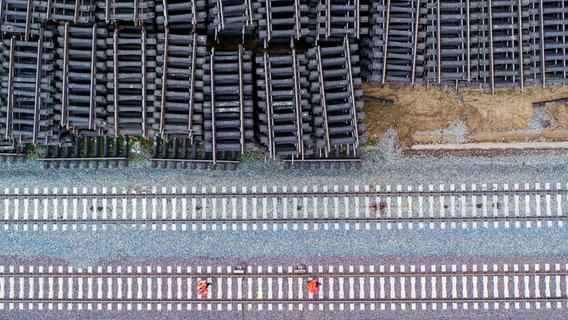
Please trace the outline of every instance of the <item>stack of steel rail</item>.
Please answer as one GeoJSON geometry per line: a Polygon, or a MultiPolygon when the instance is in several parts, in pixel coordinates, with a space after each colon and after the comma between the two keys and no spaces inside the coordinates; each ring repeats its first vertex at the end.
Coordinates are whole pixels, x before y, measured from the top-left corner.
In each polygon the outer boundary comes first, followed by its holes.
{"type": "Polygon", "coordinates": [[[107,28],[94,25],[65,23],[57,28],[56,72],[55,95],[56,102],[54,106],[56,110],[54,118],[61,126],[74,133],[83,135],[97,133],[102,134],[106,124],[107,105],[106,96],[106,48],[107,28]]]}
{"type": "Polygon", "coordinates": [[[107,0],[96,2],[97,9],[95,13],[98,20],[107,23],[116,23],[129,22],[137,25],[152,24],[155,19],[155,2],[152,0],[107,0]]]}
{"type": "Polygon", "coordinates": [[[318,45],[307,52],[309,63],[311,87],[311,102],[312,106],[315,141],[315,148],[316,158],[351,159],[357,159],[359,155],[359,146],[363,139],[362,133],[365,128],[360,122],[363,118],[361,97],[362,93],[360,89],[361,79],[353,75],[360,74],[360,68],[356,66],[358,62],[357,45],[351,42],[346,36],[342,44],[334,44],[318,45]]]}
{"type": "Polygon", "coordinates": [[[204,78],[204,101],[203,105],[204,121],[204,131],[203,148],[211,157],[214,162],[224,159],[234,160],[236,155],[253,150],[253,94],[252,71],[252,53],[240,46],[238,51],[227,51],[223,52],[213,49],[207,58],[204,67],[205,71],[204,78]]]}
{"type": "Polygon", "coordinates": [[[52,31],[40,29],[37,41],[23,41],[16,35],[3,39],[2,62],[3,72],[1,80],[1,100],[3,104],[0,109],[0,128],[4,139],[9,140],[24,141],[32,143],[48,143],[58,140],[58,127],[53,125],[53,101],[52,92],[54,48],[52,31]]]}
{"type": "Polygon", "coordinates": [[[312,109],[309,105],[307,62],[305,55],[296,53],[295,49],[292,49],[292,54],[265,53],[256,57],[257,66],[257,83],[259,134],[259,139],[264,151],[272,158],[279,157],[286,159],[304,159],[314,154],[311,148],[313,141],[311,134],[312,129],[311,118],[312,109]]]}
{"type": "Polygon", "coordinates": [[[489,2],[481,0],[427,1],[414,0],[404,1],[375,0],[371,8],[371,29],[370,38],[362,40],[363,69],[366,80],[383,82],[416,83],[434,83],[439,85],[478,86],[489,89],[493,92],[500,87],[518,87],[522,90],[525,85],[545,85],[549,83],[566,83],[568,68],[568,57],[566,7],[563,1],[524,1],[510,0],[489,2]]]}
{"type": "Polygon", "coordinates": [[[120,27],[116,26],[112,35],[107,38],[107,56],[113,59],[107,60],[108,74],[107,72],[108,106],[109,114],[107,120],[110,135],[116,136],[123,135],[137,135],[145,137],[149,137],[149,119],[152,115],[147,109],[154,104],[155,97],[154,93],[156,88],[155,84],[156,74],[156,37],[147,36],[145,26],[120,27]]]}
{"type": "Polygon", "coordinates": [[[156,99],[153,110],[153,121],[152,128],[161,136],[176,136],[190,138],[192,142],[195,137],[202,139],[203,113],[202,109],[203,99],[203,66],[206,54],[206,37],[194,33],[190,35],[171,34],[167,26],[165,32],[158,34],[157,56],[156,99]]]}
{"type": "Polygon", "coordinates": [[[204,30],[207,16],[206,5],[207,1],[203,0],[167,0],[169,1],[158,2],[156,5],[156,21],[159,26],[164,26],[164,28],[169,28],[172,32],[179,31],[183,32],[199,30],[204,30]]]}
{"type": "Polygon", "coordinates": [[[254,27],[254,16],[252,0],[214,0],[208,2],[209,15],[208,16],[208,34],[213,37],[216,42],[218,42],[224,37],[241,37],[244,43],[245,37],[250,38],[254,27]]]}
{"type": "Polygon", "coordinates": [[[77,137],[91,137],[136,135],[155,139],[153,161],[158,162],[232,163],[246,151],[252,151],[255,131],[260,133],[258,140],[268,155],[294,161],[336,157],[341,153],[356,156],[362,128],[358,122],[359,98],[358,58],[352,46],[360,35],[366,34],[366,6],[355,0],[284,0],[272,1],[230,0],[203,1],[67,0],[49,0],[35,1],[5,0],[0,5],[0,16],[4,33],[2,48],[3,56],[0,126],[3,147],[13,150],[16,145],[28,143],[52,145],[45,156],[51,159],[73,157],[96,159],[102,150],[78,152],[77,137]],[[265,47],[254,62],[246,41],[258,29],[258,42],[265,47]],[[258,118],[253,118],[255,93],[259,102],[258,118]],[[309,65],[305,52],[318,63],[309,65]],[[208,48],[207,35],[217,43],[208,48]],[[283,43],[290,48],[288,53],[281,52],[283,43]],[[253,71],[260,78],[253,84],[253,71]],[[320,56],[320,46],[324,47],[324,57],[320,56]],[[349,127],[356,132],[350,134],[345,132],[349,127]]]}
{"type": "MultiPolygon", "coordinates": [[[[45,10],[46,8],[41,1],[35,0],[5,0],[0,2],[0,19],[1,25],[0,30],[4,33],[20,38],[25,41],[35,38],[40,37],[40,32],[44,27],[43,25],[45,21],[45,10]]],[[[7,39],[4,34],[4,39],[7,39]]]]}
{"type": "Polygon", "coordinates": [[[368,22],[368,5],[362,4],[360,0],[311,0],[312,14],[316,18],[310,21],[312,22],[310,38],[314,38],[312,41],[317,44],[321,40],[332,40],[339,43],[344,37],[348,37],[352,39],[359,39],[361,35],[368,35],[368,29],[366,26],[368,22]]]}
{"type": "Polygon", "coordinates": [[[86,24],[91,25],[95,23],[95,18],[94,14],[96,7],[94,0],[43,0],[40,4],[41,6],[46,8],[46,12],[40,16],[46,21],[58,23],[61,22],[68,22],[76,24],[86,24]]]}
{"type": "Polygon", "coordinates": [[[309,18],[310,12],[309,7],[306,1],[296,0],[275,0],[271,1],[265,0],[259,0],[254,3],[256,11],[256,19],[258,22],[258,36],[259,42],[267,49],[270,45],[281,44],[291,44],[291,46],[308,36],[310,32],[309,27],[309,18]]]}

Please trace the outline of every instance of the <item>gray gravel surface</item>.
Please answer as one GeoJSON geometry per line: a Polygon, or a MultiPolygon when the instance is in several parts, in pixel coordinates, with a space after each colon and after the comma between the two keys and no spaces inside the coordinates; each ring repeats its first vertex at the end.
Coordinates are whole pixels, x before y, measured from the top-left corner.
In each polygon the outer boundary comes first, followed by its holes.
{"type": "MultiPolygon", "coordinates": [[[[223,259],[228,263],[244,261],[252,264],[271,259],[276,264],[288,265],[303,261],[339,261],[349,256],[363,263],[375,263],[383,256],[397,256],[402,260],[437,255],[449,257],[457,263],[477,263],[480,255],[494,255],[515,261],[526,255],[541,263],[553,262],[552,256],[568,257],[568,232],[565,228],[497,229],[374,230],[266,231],[158,231],[134,229],[123,226],[109,228],[105,230],[31,231],[2,230],[0,234],[0,263],[5,264],[23,258],[33,261],[58,261],[63,264],[85,267],[108,261],[148,262],[154,264],[196,259],[223,259]]],[[[0,164],[0,187],[20,188],[69,187],[115,187],[132,189],[158,187],[225,186],[302,186],[388,184],[393,185],[499,183],[568,182],[568,157],[564,154],[482,157],[402,157],[394,146],[395,136],[390,133],[364,154],[364,164],[360,170],[330,169],[285,169],[281,162],[266,162],[262,159],[252,159],[241,165],[237,171],[151,169],[147,163],[132,163],[127,169],[74,169],[44,170],[39,163],[31,161],[9,164],[0,164]]],[[[475,317],[496,318],[562,318],[565,310],[500,311],[482,312],[473,311],[444,311],[414,312],[328,313],[283,314],[284,319],[389,319],[417,319],[440,318],[466,319],[475,317]]],[[[153,313],[101,312],[83,312],[81,319],[154,319],[158,316],[153,313]]],[[[232,313],[181,314],[161,312],[160,318],[183,319],[189,317],[203,319],[237,319],[243,316],[232,313]]],[[[52,312],[23,312],[4,312],[0,318],[13,319],[49,319],[52,312]]],[[[244,318],[253,319],[274,318],[272,312],[259,312],[244,318]]],[[[62,319],[76,318],[73,312],[52,313],[62,319]]]]}
{"type": "MultiPolygon", "coordinates": [[[[364,311],[285,311],[232,311],[181,311],[155,312],[141,311],[118,311],[113,313],[96,311],[80,311],[81,319],[87,320],[94,319],[137,319],[144,320],[151,319],[176,320],[180,319],[227,320],[253,319],[258,320],[292,319],[303,320],[337,320],[345,319],[354,320],[393,319],[407,319],[411,320],[428,319],[566,319],[566,311],[562,309],[558,310],[533,310],[470,310],[466,311],[444,310],[424,310],[402,311],[398,310],[392,311],[388,310],[364,311]]],[[[18,311],[3,312],[7,319],[77,319],[77,311],[66,311],[62,312],[44,311],[22,312],[18,311]]]]}
{"type": "Polygon", "coordinates": [[[364,161],[361,169],[285,169],[283,162],[253,158],[240,165],[238,170],[234,171],[174,169],[151,168],[147,162],[131,163],[129,167],[116,169],[43,169],[41,163],[34,161],[0,164],[0,187],[40,188],[49,187],[111,187],[130,188],[212,186],[285,186],[393,184],[409,185],[428,184],[490,183],[561,182],[568,181],[568,157],[566,153],[554,153],[542,155],[472,157],[403,157],[395,146],[396,137],[390,132],[362,155],[364,161]]]}
{"type": "MultiPolygon", "coordinates": [[[[331,230],[314,232],[302,231],[220,231],[216,232],[154,231],[132,230],[127,227],[118,227],[105,230],[28,232],[14,231],[4,232],[0,238],[0,250],[4,255],[29,257],[43,256],[55,259],[65,259],[72,265],[84,267],[97,264],[98,261],[128,256],[138,259],[182,258],[201,256],[218,258],[225,257],[247,260],[265,256],[272,257],[323,257],[337,255],[373,256],[387,254],[410,256],[434,254],[462,256],[475,255],[568,255],[568,229],[564,228],[477,229],[393,230],[331,230]]],[[[473,263],[467,260],[463,263],[473,263]]]]}

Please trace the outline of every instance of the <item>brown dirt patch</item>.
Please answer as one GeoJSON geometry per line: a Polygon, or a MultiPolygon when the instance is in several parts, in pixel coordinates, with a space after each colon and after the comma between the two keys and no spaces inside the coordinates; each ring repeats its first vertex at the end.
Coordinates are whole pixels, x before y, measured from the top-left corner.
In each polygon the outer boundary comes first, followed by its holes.
{"type": "Polygon", "coordinates": [[[364,108],[367,128],[366,135],[371,139],[380,138],[388,128],[392,128],[397,132],[401,146],[408,146],[417,143],[435,143],[449,139],[438,135],[428,135],[427,131],[443,129],[456,120],[460,120],[465,124],[467,131],[463,142],[502,142],[544,140],[551,141],[568,140],[568,104],[547,104],[546,113],[551,120],[551,126],[541,132],[522,133],[518,130],[527,129],[527,120],[533,113],[532,103],[568,97],[568,86],[557,85],[549,86],[544,90],[540,87],[528,87],[522,92],[517,88],[496,89],[494,96],[478,88],[462,88],[459,93],[455,88],[415,85],[365,83],[363,87],[364,95],[394,100],[395,108],[374,102],[365,102],[364,108]]]}

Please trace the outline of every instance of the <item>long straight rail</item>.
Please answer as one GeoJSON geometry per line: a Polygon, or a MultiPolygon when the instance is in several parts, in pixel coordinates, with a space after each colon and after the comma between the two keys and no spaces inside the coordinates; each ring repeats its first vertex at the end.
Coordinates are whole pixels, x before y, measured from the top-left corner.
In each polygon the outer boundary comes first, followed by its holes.
{"type": "Polygon", "coordinates": [[[541,51],[540,49],[541,61],[541,65],[542,89],[545,89],[546,83],[546,65],[545,50],[545,46],[544,17],[544,7],[543,0],[539,0],[539,13],[540,35],[540,43],[541,51]]]}
{"type": "MultiPolygon", "coordinates": [[[[466,42],[467,51],[466,56],[467,54],[467,81],[470,82],[471,80],[471,36],[470,15],[470,0],[466,0],[466,32],[467,44],[466,42]]],[[[521,1],[523,0],[518,0],[521,1]]]]}
{"type": "MultiPolygon", "coordinates": [[[[195,77],[196,73],[195,71],[196,67],[197,41],[197,33],[193,33],[192,52],[191,62],[190,67],[191,68],[190,73],[189,99],[188,104],[189,102],[188,119],[188,135],[191,143],[193,144],[194,140],[193,131],[193,113],[195,105],[194,106],[195,100],[194,102],[195,90],[195,77]]],[[[193,4],[196,1],[192,1],[193,4]]]]}
{"type": "Polygon", "coordinates": [[[73,19],[73,23],[77,23],[78,19],[79,10],[80,8],[83,4],[83,0],[76,0],[74,4],[74,10],[73,19]]]}
{"type": "Polygon", "coordinates": [[[134,25],[137,25],[138,23],[138,0],[133,0],[133,21],[134,25]]]}
{"type": "MultiPolygon", "coordinates": [[[[411,83],[413,86],[415,83],[416,61],[418,42],[418,36],[420,13],[420,0],[417,0],[416,9],[416,14],[414,26],[413,52],[412,66],[411,83]]],[[[438,25],[439,23],[440,18],[439,7],[439,0],[438,2],[438,25]]],[[[438,38],[440,38],[440,36],[438,33],[438,38]]],[[[438,53],[438,58],[440,54],[441,53],[438,53]]],[[[351,70],[349,73],[351,74],[351,70]]],[[[440,74],[439,77],[440,79],[440,74]]]]}
{"type": "Polygon", "coordinates": [[[37,139],[39,132],[40,118],[39,120],[40,113],[41,99],[41,95],[40,91],[41,87],[42,66],[43,56],[43,37],[44,31],[41,27],[39,34],[39,38],[37,44],[37,51],[36,72],[35,83],[34,106],[33,128],[32,137],[32,143],[35,144],[37,143],[37,139]]]}
{"type": "Polygon", "coordinates": [[[107,268],[98,268],[89,267],[85,268],[54,266],[41,266],[41,269],[35,266],[31,272],[29,268],[18,268],[4,265],[0,265],[0,277],[13,277],[17,276],[34,277],[76,277],[89,276],[118,278],[125,277],[149,277],[153,278],[164,277],[223,277],[256,276],[295,276],[300,278],[308,274],[312,276],[447,276],[500,276],[515,275],[519,276],[528,275],[559,275],[563,276],[568,275],[568,270],[565,265],[558,264],[556,268],[543,268],[541,264],[535,264],[532,268],[526,269],[520,268],[516,269],[511,268],[510,264],[499,265],[497,270],[493,269],[491,265],[482,264],[466,265],[466,269],[458,268],[452,269],[450,265],[432,265],[422,268],[409,268],[402,266],[395,268],[389,268],[379,265],[369,265],[362,268],[351,268],[344,266],[343,271],[337,271],[337,266],[320,266],[281,266],[268,268],[264,266],[260,268],[251,266],[230,266],[210,268],[195,266],[186,266],[166,271],[157,272],[156,267],[147,268],[142,266],[126,268],[120,271],[111,271],[107,268]]]}
{"type": "Polygon", "coordinates": [[[63,64],[61,96],[62,96],[61,101],[61,115],[60,126],[65,126],[68,130],[69,125],[67,120],[68,116],[66,108],[67,108],[68,100],[67,96],[68,94],[68,57],[69,45],[68,41],[69,33],[69,23],[66,21],[64,31],[64,43],[63,64]]]}
{"type": "Polygon", "coordinates": [[[302,223],[319,224],[334,224],[338,223],[347,224],[354,224],[373,223],[377,224],[420,223],[455,223],[486,222],[525,222],[568,221],[568,216],[486,216],[464,217],[460,216],[448,217],[433,217],[426,216],[422,217],[402,217],[398,218],[378,217],[347,218],[341,217],[305,218],[300,217],[296,218],[231,218],[223,219],[219,218],[173,219],[153,218],[139,219],[93,219],[89,218],[85,219],[81,218],[73,219],[0,219],[0,226],[4,224],[35,225],[162,225],[205,224],[209,225],[214,224],[236,225],[249,224],[298,224],[302,223]]]}
{"type": "Polygon", "coordinates": [[[242,56],[244,48],[241,44],[239,44],[238,53],[239,75],[239,96],[240,124],[239,128],[240,130],[240,134],[241,154],[244,154],[245,148],[245,130],[244,126],[245,122],[244,115],[244,109],[245,107],[243,90],[244,92],[243,75],[243,60],[242,56]]]}
{"type": "Polygon", "coordinates": [[[297,145],[297,149],[299,152],[303,161],[304,157],[304,150],[302,120],[302,112],[300,103],[301,101],[301,95],[299,86],[300,86],[298,79],[298,69],[296,51],[294,47],[292,50],[293,69],[294,89],[294,99],[296,115],[296,123],[297,145]]]}
{"type": "Polygon", "coordinates": [[[329,38],[331,34],[331,8],[332,4],[330,0],[325,0],[326,2],[326,34],[325,32],[326,38],[329,38]]]}
{"type": "Polygon", "coordinates": [[[523,34],[522,11],[522,0],[518,0],[518,36],[519,38],[518,43],[519,53],[518,51],[519,57],[519,77],[520,91],[523,92],[524,90],[524,65],[523,42],[523,34]]]}
{"type": "Polygon", "coordinates": [[[383,50],[384,50],[383,55],[383,59],[382,76],[381,83],[384,84],[386,80],[387,59],[389,35],[390,18],[391,0],[387,0],[386,20],[385,27],[383,50]]]}
{"type": "MultiPolygon", "coordinates": [[[[164,190],[161,192],[149,190],[142,193],[137,193],[125,191],[121,191],[102,193],[87,193],[87,188],[84,188],[85,191],[80,193],[67,191],[67,192],[48,193],[38,191],[21,193],[20,191],[11,192],[10,189],[6,189],[4,193],[0,193],[0,199],[22,198],[47,198],[51,199],[58,198],[134,198],[164,197],[179,198],[210,198],[229,197],[234,198],[297,197],[335,197],[339,196],[354,197],[371,197],[375,196],[382,197],[415,196],[419,197],[436,196],[472,196],[495,195],[501,196],[528,195],[564,195],[568,194],[568,189],[556,188],[534,190],[533,189],[479,190],[477,189],[467,190],[386,190],[388,189],[374,190],[344,191],[335,190],[321,191],[317,190],[295,191],[290,192],[278,191],[232,192],[221,192],[209,190],[201,192],[195,191],[187,192],[168,192],[164,190]]],[[[46,160],[55,160],[59,158],[47,158],[46,160]]],[[[60,158],[66,160],[72,160],[75,158],[60,158]]],[[[90,160],[94,158],[84,158],[84,160],[90,160]]],[[[174,159],[165,159],[169,161],[174,159]]]]}
{"type": "Polygon", "coordinates": [[[261,265],[247,266],[184,266],[129,266],[119,271],[110,266],[79,268],[49,265],[45,266],[0,266],[0,303],[3,309],[53,309],[53,305],[61,310],[63,306],[79,305],[78,310],[82,310],[85,303],[89,311],[95,303],[98,309],[130,309],[134,303],[139,310],[155,308],[159,310],[167,305],[187,306],[186,312],[196,309],[202,314],[206,310],[220,310],[221,305],[236,304],[235,309],[240,310],[251,309],[253,305],[277,304],[279,308],[304,310],[308,304],[310,311],[314,305],[329,305],[329,310],[343,310],[345,304],[356,305],[370,304],[369,308],[373,314],[382,309],[401,310],[409,309],[436,310],[439,303],[444,310],[452,303],[454,309],[493,309],[564,309],[567,301],[565,281],[567,274],[564,264],[532,264],[511,263],[500,265],[477,264],[469,265],[442,264],[380,265],[353,265],[265,266],[261,265]],[[201,297],[196,294],[196,284],[202,278],[211,285],[210,291],[201,297]],[[308,280],[316,278],[320,285],[316,294],[309,294],[305,287],[308,280]]]}
{"type": "Polygon", "coordinates": [[[108,24],[110,19],[109,20],[110,14],[110,1],[112,0],[106,0],[105,7],[105,23],[108,24]]]}
{"type": "Polygon", "coordinates": [[[270,42],[272,29],[272,24],[271,20],[272,20],[271,0],[265,0],[266,19],[268,20],[266,21],[267,27],[267,35],[266,42],[270,42]]]}
{"type": "Polygon", "coordinates": [[[441,25],[440,12],[441,8],[440,1],[436,1],[437,3],[437,55],[437,71],[438,75],[437,76],[438,80],[438,84],[440,84],[442,75],[441,68],[441,25]]]}
{"type": "Polygon", "coordinates": [[[354,15],[355,14],[354,20],[356,33],[356,38],[359,39],[360,37],[360,1],[358,0],[354,0],[355,11],[354,15]]]}
{"type": "Polygon", "coordinates": [[[296,40],[300,40],[301,36],[300,13],[301,14],[300,8],[300,4],[299,1],[301,0],[294,0],[294,6],[295,12],[294,16],[295,20],[295,30],[296,40]]]}
{"type": "Polygon", "coordinates": [[[14,99],[13,94],[13,89],[14,83],[13,85],[14,73],[14,39],[13,36],[10,40],[9,66],[8,71],[8,77],[7,100],[6,124],[5,135],[5,139],[9,139],[11,133],[12,123],[11,123],[13,116],[12,114],[13,110],[14,99]]]}
{"type": "Polygon", "coordinates": [[[351,100],[352,123],[354,128],[355,143],[354,148],[354,152],[359,146],[359,136],[357,118],[357,114],[355,97],[354,92],[355,90],[353,80],[353,76],[351,64],[350,45],[349,40],[347,34],[344,41],[345,51],[347,62],[346,66],[348,70],[347,76],[349,79],[350,92],[351,100]]]}
{"type": "MultiPolygon", "coordinates": [[[[163,10],[164,22],[164,26],[167,31],[168,28],[168,14],[169,16],[167,5],[167,0],[162,0],[162,4],[164,9],[163,10]]],[[[193,10],[192,9],[192,14],[195,15],[195,11],[193,10]]],[[[192,6],[195,1],[190,1],[192,2],[192,6]]]]}
{"type": "Polygon", "coordinates": [[[271,93],[272,91],[271,84],[270,69],[269,56],[266,50],[263,54],[264,62],[264,69],[265,89],[266,101],[267,115],[268,137],[268,145],[270,158],[275,159],[275,152],[274,148],[273,139],[274,134],[272,128],[272,124],[273,110],[271,93]]]}
{"type": "Polygon", "coordinates": [[[113,92],[114,102],[114,134],[117,138],[119,134],[118,127],[118,75],[119,77],[118,68],[118,53],[117,55],[118,49],[118,26],[114,28],[113,41],[113,70],[114,74],[113,81],[114,88],[113,92]]]}
{"type": "Polygon", "coordinates": [[[88,129],[95,129],[95,115],[96,109],[95,111],[96,97],[97,94],[96,89],[96,75],[95,77],[96,72],[97,56],[96,54],[97,50],[96,45],[97,47],[97,27],[95,23],[92,28],[91,55],[90,85],[89,102],[89,124],[88,129]]]}
{"type": "Polygon", "coordinates": [[[27,3],[26,15],[24,39],[26,42],[29,41],[29,35],[31,20],[32,9],[32,5],[34,1],[28,0],[27,3]]]}
{"type": "Polygon", "coordinates": [[[141,107],[142,109],[142,136],[145,137],[147,136],[146,132],[146,128],[147,118],[146,120],[147,102],[146,92],[147,86],[146,65],[147,61],[146,54],[146,31],[144,26],[142,26],[141,35],[141,83],[142,91],[141,89],[142,103],[141,107]]]}
{"type": "Polygon", "coordinates": [[[490,78],[491,94],[495,94],[495,78],[494,59],[494,55],[493,32],[493,25],[492,4],[492,0],[488,0],[488,10],[489,20],[488,18],[489,26],[489,47],[490,55],[489,54],[490,61],[490,78]]]}
{"type": "Polygon", "coordinates": [[[324,82],[324,74],[322,64],[322,60],[320,47],[318,44],[317,49],[317,54],[316,58],[318,63],[319,69],[319,79],[321,99],[323,109],[324,123],[325,129],[324,127],[325,134],[326,150],[326,154],[330,152],[331,150],[329,132],[328,119],[327,106],[325,89],[324,82]]]}
{"type": "MultiPolygon", "coordinates": [[[[165,27],[164,40],[163,65],[162,70],[162,83],[161,98],[160,121],[160,135],[164,137],[164,119],[166,104],[166,96],[168,64],[168,58],[169,36],[169,27],[167,26],[165,27]]],[[[167,0],[164,0],[164,6],[166,5],[165,2],[167,0]]],[[[165,8],[164,12],[168,11],[165,8]]]]}
{"type": "Polygon", "coordinates": [[[215,74],[214,69],[215,51],[212,47],[210,58],[210,80],[211,90],[210,95],[211,93],[211,110],[212,144],[212,153],[213,163],[217,162],[216,161],[216,139],[215,116],[215,85],[214,76],[215,74]]]}

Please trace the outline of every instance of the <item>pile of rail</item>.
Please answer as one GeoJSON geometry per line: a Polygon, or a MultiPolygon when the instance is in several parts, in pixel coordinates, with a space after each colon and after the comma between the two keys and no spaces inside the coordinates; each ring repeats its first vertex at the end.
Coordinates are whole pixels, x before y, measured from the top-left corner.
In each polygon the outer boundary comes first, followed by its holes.
{"type": "Polygon", "coordinates": [[[544,88],[547,83],[566,83],[566,75],[568,71],[566,5],[563,1],[514,0],[498,1],[467,0],[447,1],[426,1],[414,0],[406,1],[374,0],[372,4],[370,37],[364,40],[365,72],[367,80],[380,82],[425,83],[462,86],[481,86],[494,92],[496,87],[518,87],[522,90],[525,85],[540,85],[544,88]]]}
{"type": "Polygon", "coordinates": [[[215,163],[236,161],[246,152],[261,149],[268,158],[278,158],[293,163],[358,161],[364,130],[360,85],[362,77],[371,81],[484,87],[493,90],[497,87],[565,83],[568,71],[566,38],[568,31],[563,2],[458,0],[450,2],[410,0],[406,1],[374,0],[365,5],[356,0],[216,0],[212,1],[88,0],[5,0],[0,2],[1,55],[0,82],[0,154],[19,154],[26,144],[71,145],[75,137],[109,137],[138,136],[155,141],[153,158],[155,163],[194,161],[215,163]]]}
{"type": "Polygon", "coordinates": [[[90,159],[128,157],[128,152],[121,154],[105,151],[106,144],[93,143],[94,151],[76,144],[89,145],[87,140],[110,141],[119,137],[138,136],[154,140],[152,159],[154,164],[178,163],[234,163],[246,152],[256,150],[255,142],[271,158],[277,157],[292,161],[347,158],[356,160],[364,128],[361,123],[357,37],[368,29],[359,26],[366,21],[367,7],[351,0],[283,0],[279,1],[229,0],[203,1],[61,0],[1,1],[2,57],[0,103],[1,153],[18,154],[27,143],[47,145],[45,156],[47,167],[57,159],[90,159]],[[263,47],[252,52],[248,39],[255,39],[263,47]]]}

